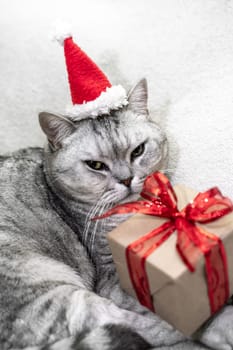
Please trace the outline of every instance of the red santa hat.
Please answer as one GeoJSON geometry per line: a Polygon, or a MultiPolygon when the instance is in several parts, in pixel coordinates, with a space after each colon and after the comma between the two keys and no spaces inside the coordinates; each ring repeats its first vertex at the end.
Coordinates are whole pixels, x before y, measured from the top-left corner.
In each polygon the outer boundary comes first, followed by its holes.
{"type": "Polygon", "coordinates": [[[79,120],[87,118],[94,118],[102,114],[107,114],[112,110],[116,110],[128,104],[126,90],[120,85],[112,86],[106,75],[101,70],[73,40],[71,35],[68,31],[66,34],[55,38],[64,46],[64,53],[65,57],[69,83],[73,106],[67,109],[67,114],[75,120],[79,120]]]}

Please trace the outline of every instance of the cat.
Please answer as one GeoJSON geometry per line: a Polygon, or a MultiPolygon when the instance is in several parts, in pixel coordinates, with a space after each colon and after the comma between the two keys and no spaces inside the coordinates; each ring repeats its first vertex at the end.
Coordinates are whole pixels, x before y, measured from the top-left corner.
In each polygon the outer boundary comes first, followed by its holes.
{"type": "Polygon", "coordinates": [[[139,304],[137,300],[129,296],[121,289],[106,237],[107,233],[117,226],[127,216],[121,215],[94,222],[90,219],[102,213],[113,205],[138,198],[144,181],[147,175],[166,166],[168,154],[168,143],[165,134],[149,115],[147,104],[147,82],[144,78],[128,93],[128,105],[107,115],[100,115],[96,118],[77,121],[73,118],[46,112],[39,113],[40,125],[48,140],[44,150],[40,148],[28,148],[0,157],[0,349],[4,350],[20,348],[61,350],[90,349],[112,350],[129,349],[141,350],[160,345],[159,330],[162,325],[167,343],[182,340],[184,336],[139,304]]]}

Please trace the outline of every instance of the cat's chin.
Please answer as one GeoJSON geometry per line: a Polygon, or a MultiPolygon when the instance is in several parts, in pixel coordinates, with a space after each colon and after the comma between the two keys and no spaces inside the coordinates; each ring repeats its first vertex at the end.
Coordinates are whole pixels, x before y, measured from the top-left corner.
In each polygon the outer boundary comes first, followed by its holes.
{"type": "Polygon", "coordinates": [[[119,204],[123,204],[123,203],[135,201],[139,200],[140,196],[138,193],[130,193],[130,194],[118,202],[119,204]]]}

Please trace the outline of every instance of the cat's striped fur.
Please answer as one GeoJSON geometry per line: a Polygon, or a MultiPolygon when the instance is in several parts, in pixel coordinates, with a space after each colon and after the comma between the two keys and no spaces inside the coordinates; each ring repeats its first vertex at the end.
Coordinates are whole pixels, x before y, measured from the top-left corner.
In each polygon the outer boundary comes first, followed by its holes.
{"type": "MultiPolygon", "coordinates": [[[[106,238],[106,233],[116,226],[124,217],[116,217],[94,222],[89,219],[120,201],[132,199],[139,194],[145,177],[153,171],[163,166],[166,156],[166,139],[163,132],[148,116],[146,102],[146,83],[142,80],[135,88],[129,98],[129,106],[108,116],[100,116],[95,120],[86,120],[76,123],[65,118],[46,113],[40,114],[40,123],[49,140],[49,144],[45,152],[38,148],[23,150],[0,159],[0,331],[0,350],[25,348],[46,350],[129,349],[141,350],[150,348],[150,344],[159,345],[157,334],[161,321],[121,290],[106,238]],[[94,170],[87,165],[87,160],[100,161],[108,166],[102,171],[94,170]],[[132,158],[133,150],[143,143],[144,147],[140,156],[132,158]],[[130,184],[123,181],[130,178],[130,184]]],[[[164,332],[169,334],[168,343],[182,337],[164,322],[164,332]]]]}

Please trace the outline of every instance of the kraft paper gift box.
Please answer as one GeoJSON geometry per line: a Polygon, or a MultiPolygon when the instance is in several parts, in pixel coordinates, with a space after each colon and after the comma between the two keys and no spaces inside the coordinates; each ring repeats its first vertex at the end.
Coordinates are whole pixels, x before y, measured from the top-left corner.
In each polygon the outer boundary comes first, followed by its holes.
{"type": "MultiPolygon", "coordinates": [[[[186,335],[191,335],[211,316],[211,312],[208,294],[205,267],[205,260],[202,254],[198,260],[195,272],[190,272],[178,253],[176,247],[176,231],[152,253],[146,258],[146,271],[149,283],[150,294],[152,298],[156,314],[182,332],[186,335]]],[[[129,275],[126,257],[126,247],[139,238],[165,223],[168,219],[149,215],[139,214],[135,214],[131,218],[124,222],[108,234],[108,239],[120,281],[121,287],[129,294],[137,298],[136,294],[129,275]]],[[[227,257],[229,277],[229,287],[230,295],[233,295],[233,213],[229,213],[223,217],[211,223],[199,225],[206,231],[214,234],[220,237],[224,245],[227,257]]],[[[179,210],[186,206],[198,193],[181,185],[173,187],[178,199],[177,205],[179,210]]]]}

